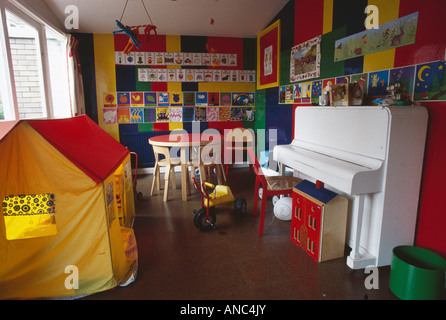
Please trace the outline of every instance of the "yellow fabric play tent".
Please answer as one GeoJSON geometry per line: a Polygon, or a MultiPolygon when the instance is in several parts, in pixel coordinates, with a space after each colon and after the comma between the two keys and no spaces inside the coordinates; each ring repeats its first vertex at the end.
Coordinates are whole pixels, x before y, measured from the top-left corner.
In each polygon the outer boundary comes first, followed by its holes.
{"type": "Polygon", "coordinates": [[[71,297],[99,292],[133,280],[136,273],[137,263],[137,253],[135,237],[132,228],[135,215],[129,151],[110,136],[85,115],[69,119],[51,120],[25,120],[10,122],[0,122],[0,199],[3,211],[0,220],[0,299],[17,299],[71,297]]]}

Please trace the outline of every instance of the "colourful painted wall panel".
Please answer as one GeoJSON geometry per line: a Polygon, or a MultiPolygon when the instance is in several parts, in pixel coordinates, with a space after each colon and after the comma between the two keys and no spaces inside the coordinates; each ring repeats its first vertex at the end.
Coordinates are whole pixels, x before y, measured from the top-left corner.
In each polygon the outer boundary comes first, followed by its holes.
{"type": "Polygon", "coordinates": [[[304,42],[320,35],[323,33],[323,24],[324,18],[323,14],[324,6],[324,0],[315,0],[311,1],[295,1],[295,13],[294,20],[295,24],[294,33],[294,45],[296,45],[304,42]]]}
{"type": "Polygon", "coordinates": [[[429,110],[430,121],[423,175],[423,180],[421,193],[417,231],[416,245],[422,247],[432,250],[446,257],[446,217],[442,200],[444,197],[444,191],[443,182],[446,178],[446,173],[444,166],[446,159],[446,149],[444,146],[444,138],[446,135],[446,102],[425,102],[424,104],[429,110]]]}
{"type": "Polygon", "coordinates": [[[104,34],[95,34],[93,38],[95,57],[94,56],[95,65],[96,87],[96,93],[98,112],[98,124],[115,139],[119,141],[119,128],[117,124],[110,124],[104,125],[103,118],[103,93],[105,92],[116,91],[115,65],[114,46],[114,40],[113,35],[104,34]]]}
{"type": "MultiPolygon", "coordinates": [[[[364,67],[363,72],[368,72],[373,71],[393,68],[394,64],[395,56],[395,49],[391,49],[383,51],[370,54],[364,56],[364,67]]],[[[399,0],[369,0],[367,4],[377,6],[379,10],[379,25],[385,24],[398,18],[399,12],[399,0]]]]}
{"type": "Polygon", "coordinates": [[[332,31],[333,29],[333,0],[324,0],[323,15],[323,34],[325,34],[332,31]]]}
{"type": "Polygon", "coordinates": [[[334,62],[334,53],[335,41],[346,36],[346,27],[344,26],[327,33],[322,35],[321,42],[321,70],[320,74],[321,78],[328,78],[340,76],[344,74],[344,61],[334,62]]]}
{"type": "Polygon", "coordinates": [[[418,27],[416,39],[416,43],[412,45],[397,48],[395,54],[395,67],[421,63],[429,61],[441,60],[445,60],[446,37],[444,34],[444,18],[444,12],[445,2],[442,0],[421,1],[411,0],[404,0],[400,2],[399,17],[401,17],[415,12],[419,12],[418,23],[418,27]]]}

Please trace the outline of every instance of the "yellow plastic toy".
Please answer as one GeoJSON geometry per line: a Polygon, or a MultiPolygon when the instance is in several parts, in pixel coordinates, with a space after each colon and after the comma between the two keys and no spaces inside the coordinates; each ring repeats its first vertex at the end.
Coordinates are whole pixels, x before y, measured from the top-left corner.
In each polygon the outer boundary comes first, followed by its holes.
{"type": "Polygon", "coordinates": [[[243,216],[246,212],[246,199],[242,198],[237,198],[235,199],[229,186],[221,185],[216,185],[206,182],[202,182],[202,188],[199,187],[194,177],[192,179],[196,187],[201,192],[201,208],[198,210],[194,210],[195,215],[194,218],[194,225],[201,231],[208,231],[212,229],[216,229],[216,217],[215,206],[220,205],[232,205],[234,209],[234,214],[237,216],[243,216]],[[213,189],[211,193],[207,193],[206,187],[213,189]]]}

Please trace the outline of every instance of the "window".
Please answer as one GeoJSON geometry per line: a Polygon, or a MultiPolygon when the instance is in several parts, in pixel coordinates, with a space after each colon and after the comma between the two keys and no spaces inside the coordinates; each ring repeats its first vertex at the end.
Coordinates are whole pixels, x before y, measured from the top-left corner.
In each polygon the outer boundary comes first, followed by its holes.
{"type": "Polygon", "coordinates": [[[32,238],[53,235],[57,234],[57,230],[55,218],[55,195],[50,193],[45,194],[15,195],[4,197],[2,204],[4,218],[6,230],[6,238],[10,240],[32,238]]]}
{"type": "Polygon", "coordinates": [[[71,116],[70,105],[68,77],[68,69],[66,55],[66,36],[56,31],[49,26],[45,26],[45,30],[48,54],[49,66],[50,87],[51,89],[52,113],[55,118],[63,118],[71,116]]]}
{"type": "MultiPolygon", "coordinates": [[[[0,120],[4,120],[6,116],[6,118],[12,118],[8,115],[10,108],[10,104],[7,98],[8,96],[8,91],[6,78],[8,73],[6,71],[5,62],[6,60],[3,53],[4,50],[0,50],[0,120]]],[[[1,49],[5,48],[2,44],[1,49]]]]}
{"type": "Polygon", "coordinates": [[[35,27],[16,16],[8,10],[6,10],[6,21],[8,32],[11,56],[13,64],[13,71],[19,116],[21,119],[32,118],[41,118],[47,116],[43,81],[42,64],[39,55],[40,50],[39,35],[38,31],[35,27]]]}
{"type": "Polygon", "coordinates": [[[0,120],[6,120],[40,118],[59,118],[71,116],[67,62],[66,53],[66,35],[58,31],[19,7],[14,5],[14,1],[0,0],[1,17],[0,22],[0,42],[1,46],[0,55],[0,120]]]}

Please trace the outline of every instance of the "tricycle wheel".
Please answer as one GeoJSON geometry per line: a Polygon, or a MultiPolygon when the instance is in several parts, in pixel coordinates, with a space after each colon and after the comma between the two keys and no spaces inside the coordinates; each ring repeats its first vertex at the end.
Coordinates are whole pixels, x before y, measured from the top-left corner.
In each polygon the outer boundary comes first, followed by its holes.
{"type": "Polygon", "coordinates": [[[237,217],[241,217],[245,215],[246,213],[246,199],[244,198],[237,198],[234,203],[234,213],[237,217]]]}
{"type": "Polygon", "coordinates": [[[195,212],[194,220],[194,224],[198,230],[203,231],[201,232],[208,231],[209,231],[216,228],[216,218],[215,207],[210,207],[209,212],[209,216],[206,215],[207,211],[206,207],[202,207],[202,208],[195,212]]]}

